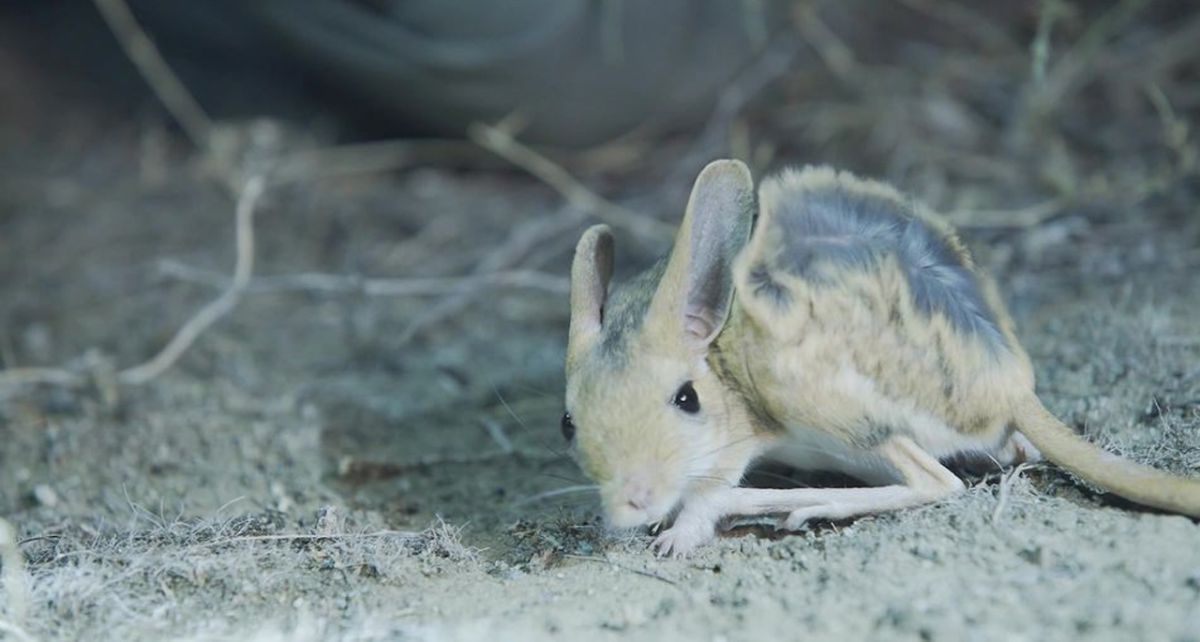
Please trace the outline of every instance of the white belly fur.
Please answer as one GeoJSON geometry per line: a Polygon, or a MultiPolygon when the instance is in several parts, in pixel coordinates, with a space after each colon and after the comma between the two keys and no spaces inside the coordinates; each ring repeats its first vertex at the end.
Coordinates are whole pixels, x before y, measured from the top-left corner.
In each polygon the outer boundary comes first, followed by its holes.
{"type": "Polygon", "coordinates": [[[774,448],[766,453],[766,458],[801,470],[839,472],[873,485],[886,485],[899,481],[896,471],[881,457],[873,453],[851,448],[840,441],[818,430],[801,427],[789,427],[787,436],[780,440],[774,448]]]}
{"type": "MultiPolygon", "coordinates": [[[[889,425],[897,435],[906,436],[935,458],[941,459],[963,452],[990,452],[998,446],[958,432],[939,419],[907,402],[891,399],[881,394],[872,380],[844,363],[837,373],[823,382],[836,388],[839,394],[833,397],[855,399],[875,422],[889,425]]],[[[898,473],[884,458],[873,452],[853,447],[816,427],[796,425],[785,426],[787,433],[765,457],[802,470],[818,470],[844,473],[870,484],[887,484],[899,482],[898,473]]]]}

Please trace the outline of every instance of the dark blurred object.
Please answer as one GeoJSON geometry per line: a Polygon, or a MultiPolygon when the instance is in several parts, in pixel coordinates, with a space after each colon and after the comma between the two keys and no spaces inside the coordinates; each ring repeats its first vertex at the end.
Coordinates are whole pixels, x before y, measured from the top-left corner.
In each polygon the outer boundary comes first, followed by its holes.
{"type": "Polygon", "coordinates": [[[473,120],[494,121],[518,109],[528,125],[524,136],[535,141],[574,145],[602,142],[649,121],[662,125],[690,121],[704,114],[718,92],[759,50],[767,33],[768,15],[750,10],[760,4],[725,0],[440,0],[315,0],[302,5],[286,0],[267,0],[254,3],[256,14],[307,67],[334,88],[357,96],[382,110],[388,118],[438,134],[457,135],[473,120]]]}
{"type": "MultiPolygon", "coordinates": [[[[760,52],[786,4],[743,0],[340,0],[281,0],[180,2],[130,0],[133,11],[200,102],[215,115],[304,112],[304,100],[332,108],[371,132],[458,137],[472,121],[495,121],[515,112],[524,126],[521,137],[536,142],[576,146],[603,142],[640,126],[672,128],[696,122],[708,112],[721,89],[760,52]]],[[[26,19],[51,31],[51,38],[75,64],[89,65],[101,79],[118,64],[87,52],[101,49],[101,22],[90,2],[79,0],[17,2],[4,10],[9,18],[26,19]]]]}

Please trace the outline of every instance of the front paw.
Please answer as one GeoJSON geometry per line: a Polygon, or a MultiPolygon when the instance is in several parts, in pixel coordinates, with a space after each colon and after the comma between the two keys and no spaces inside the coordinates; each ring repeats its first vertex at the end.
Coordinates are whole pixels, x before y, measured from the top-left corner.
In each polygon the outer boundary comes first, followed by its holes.
{"type": "Polygon", "coordinates": [[[667,557],[680,558],[688,555],[701,546],[715,539],[716,533],[715,523],[707,521],[678,519],[672,527],[662,532],[656,537],[651,546],[658,557],[667,557]]]}

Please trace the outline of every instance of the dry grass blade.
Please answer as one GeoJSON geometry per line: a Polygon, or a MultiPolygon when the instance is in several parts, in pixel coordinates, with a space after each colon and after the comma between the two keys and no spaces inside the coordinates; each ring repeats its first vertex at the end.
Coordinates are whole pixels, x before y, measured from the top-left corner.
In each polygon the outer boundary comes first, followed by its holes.
{"type": "Polygon", "coordinates": [[[1007,475],[1002,478],[999,487],[998,499],[997,504],[991,516],[991,520],[993,524],[999,523],[1000,518],[1008,503],[1012,484],[1024,471],[1032,467],[1030,463],[1022,463],[1017,466],[1007,475]]]}

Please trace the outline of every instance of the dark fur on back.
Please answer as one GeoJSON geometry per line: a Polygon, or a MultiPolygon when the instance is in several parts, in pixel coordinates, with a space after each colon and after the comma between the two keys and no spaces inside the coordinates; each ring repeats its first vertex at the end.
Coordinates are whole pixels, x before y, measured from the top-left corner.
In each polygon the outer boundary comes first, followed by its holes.
{"type": "Polygon", "coordinates": [[[833,285],[830,274],[837,269],[866,269],[876,266],[883,257],[895,255],[904,271],[916,307],[924,313],[943,315],[958,331],[984,339],[990,348],[999,349],[1005,345],[1003,335],[984,298],[977,276],[955,249],[953,243],[915,213],[911,205],[885,195],[847,189],[836,182],[814,186],[798,185],[794,193],[782,192],[771,220],[783,231],[786,255],[777,258],[780,267],[816,285],[833,285]]]}

